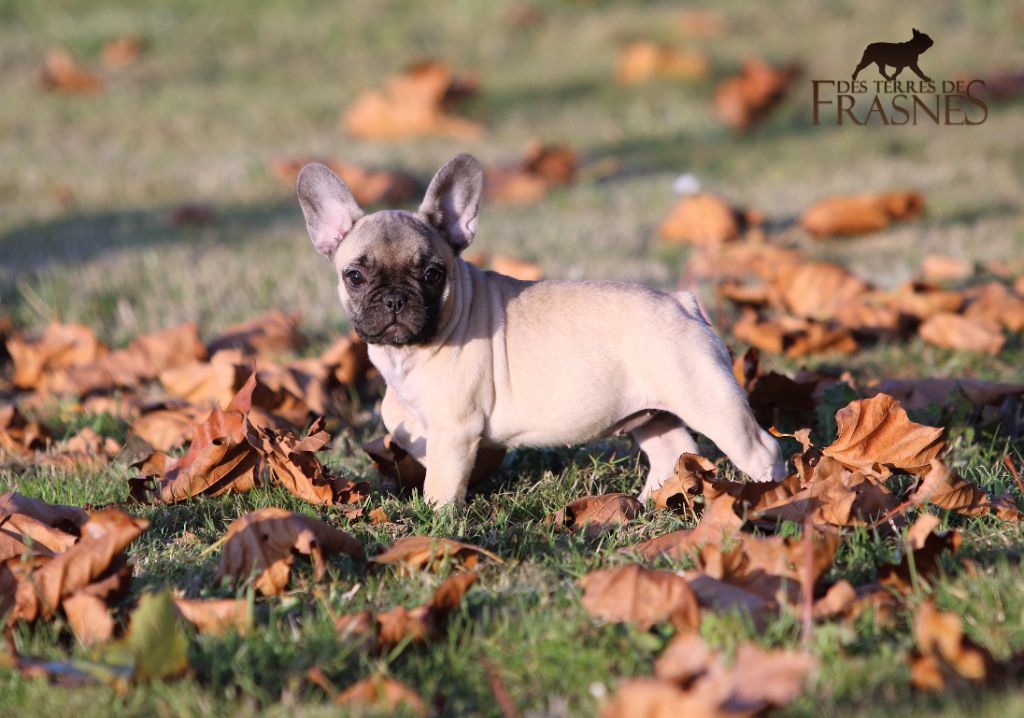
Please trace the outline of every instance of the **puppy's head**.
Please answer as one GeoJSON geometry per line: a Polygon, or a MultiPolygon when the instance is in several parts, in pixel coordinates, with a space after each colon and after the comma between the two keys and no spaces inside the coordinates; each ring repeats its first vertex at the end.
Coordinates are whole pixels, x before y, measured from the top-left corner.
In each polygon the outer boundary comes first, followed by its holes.
{"type": "Polygon", "coordinates": [[[923,52],[930,48],[934,43],[931,37],[915,28],[912,28],[912,40],[919,52],[923,52]]]}
{"type": "Polygon", "coordinates": [[[483,171],[476,159],[467,154],[458,154],[436,173],[417,212],[387,210],[365,215],[343,180],[322,164],[307,164],[298,175],[297,194],[311,239],[317,251],[332,261],[338,275],[339,296],[358,334],[368,343],[399,345],[427,343],[435,333],[441,310],[449,293],[448,275],[455,258],[473,240],[483,182],[483,171]]]}

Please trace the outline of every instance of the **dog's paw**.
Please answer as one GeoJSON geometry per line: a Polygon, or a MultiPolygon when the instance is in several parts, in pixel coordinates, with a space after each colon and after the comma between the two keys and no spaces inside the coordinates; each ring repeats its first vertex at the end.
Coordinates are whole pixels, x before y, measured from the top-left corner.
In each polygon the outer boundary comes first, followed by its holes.
{"type": "Polygon", "coordinates": [[[777,483],[782,481],[787,475],[785,464],[781,463],[774,463],[766,470],[758,475],[751,475],[751,479],[755,482],[762,483],[777,483]]]}

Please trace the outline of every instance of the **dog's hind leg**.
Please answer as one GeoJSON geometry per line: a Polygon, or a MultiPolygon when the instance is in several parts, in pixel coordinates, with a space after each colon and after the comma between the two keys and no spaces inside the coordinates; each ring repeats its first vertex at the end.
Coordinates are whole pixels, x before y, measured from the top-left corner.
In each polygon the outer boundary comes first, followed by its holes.
{"type": "Polygon", "coordinates": [[[785,466],[777,441],[757,424],[744,393],[734,377],[726,348],[709,327],[703,327],[701,336],[694,332],[680,339],[687,345],[687,352],[677,350],[671,355],[681,357],[668,365],[673,368],[657,377],[657,392],[664,402],[664,409],[680,418],[687,427],[704,435],[716,444],[743,473],[760,482],[781,480],[785,474],[785,466]],[[695,351],[705,354],[695,361],[692,357],[695,351]],[[681,358],[687,355],[691,357],[687,362],[681,358]]]}
{"type": "Polygon", "coordinates": [[[866,51],[865,52],[856,68],[852,75],[852,80],[856,80],[860,71],[872,63],[866,51]]]}
{"type": "Polygon", "coordinates": [[[684,453],[697,453],[698,449],[696,443],[681,421],[675,416],[668,414],[661,414],[630,433],[648,460],[649,469],[645,484],[639,496],[640,502],[645,502],[653,491],[659,488],[672,474],[679,456],[684,453]]]}

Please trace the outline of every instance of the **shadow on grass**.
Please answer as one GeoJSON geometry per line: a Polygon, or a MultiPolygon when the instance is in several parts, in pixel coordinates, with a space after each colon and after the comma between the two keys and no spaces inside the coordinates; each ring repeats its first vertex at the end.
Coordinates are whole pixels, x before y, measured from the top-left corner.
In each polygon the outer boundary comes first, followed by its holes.
{"type": "Polygon", "coordinates": [[[251,231],[286,221],[301,229],[301,215],[295,202],[288,197],[265,203],[218,207],[211,205],[212,215],[207,219],[197,210],[193,221],[176,221],[175,214],[179,207],[169,206],[88,213],[74,213],[47,221],[27,223],[0,236],[0,246],[4,250],[3,271],[13,276],[22,271],[40,270],[53,263],[67,264],[85,262],[107,253],[129,248],[150,247],[179,242],[201,240],[205,242],[232,243],[244,240],[251,231]]]}

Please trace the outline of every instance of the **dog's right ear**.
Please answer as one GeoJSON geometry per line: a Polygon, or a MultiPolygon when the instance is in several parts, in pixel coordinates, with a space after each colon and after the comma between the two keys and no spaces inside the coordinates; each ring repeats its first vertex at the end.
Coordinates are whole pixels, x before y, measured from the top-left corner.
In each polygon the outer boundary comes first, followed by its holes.
{"type": "Polygon", "coordinates": [[[298,175],[296,189],[299,202],[303,212],[309,236],[318,252],[328,258],[333,256],[344,237],[364,214],[346,184],[329,168],[319,163],[312,163],[304,166],[298,175]]]}

